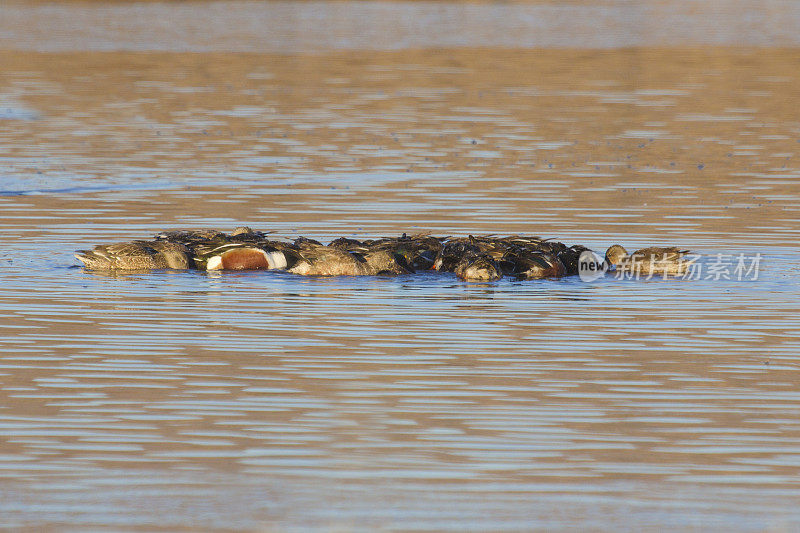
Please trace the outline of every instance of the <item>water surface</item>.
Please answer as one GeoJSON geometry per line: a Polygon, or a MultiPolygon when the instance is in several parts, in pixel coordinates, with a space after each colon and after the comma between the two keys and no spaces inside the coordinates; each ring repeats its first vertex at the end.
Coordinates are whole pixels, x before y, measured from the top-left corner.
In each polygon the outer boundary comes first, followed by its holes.
{"type": "MultiPolygon", "coordinates": [[[[587,530],[796,530],[800,464],[798,236],[800,120],[797,114],[800,55],[797,49],[711,46],[590,49],[503,49],[495,47],[302,53],[188,53],[157,42],[154,51],[98,51],[91,41],[80,50],[34,51],[23,41],[0,52],[0,223],[6,241],[0,256],[0,522],[7,528],[76,530],[587,530]],[[696,281],[572,280],[466,284],[449,275],[319,279],[272,272],[232,273],[157,272],[116,275],[91,274],[77,267],[72,251],[102,242],[139,238],[176,226],[233,228],[241,223],[289,237],[377,236],[425,230],[444,235],[526,233],[592,246],[675,244],[706,254],[704,275],[696,281]],[[762,254],[757,279],[736,280],[738,255],[762,254]]],[[[182,5],[155,2],[101,9],[180,9],[182,5]]],[[[69,3],[71,15],[101,7],[69,3]]]]}

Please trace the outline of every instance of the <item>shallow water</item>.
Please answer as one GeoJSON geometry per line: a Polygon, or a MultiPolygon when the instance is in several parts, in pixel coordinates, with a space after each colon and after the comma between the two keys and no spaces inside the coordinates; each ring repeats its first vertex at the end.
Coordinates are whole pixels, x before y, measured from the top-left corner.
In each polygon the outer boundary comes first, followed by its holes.
{"type": "MultiPolygon", "coordinates": [[[[75,530],[644,530],[797,530],[800,448],[798,239],[800,121],[797,112],[800,53],[796,48],[656,47],[589,49],[501,49],[477,36],[469,48],[435,49],[431,43],[396,51],[342,50],[320,53],[188,53],[165,38],[146,51],[97,52],[90,39],[36,53],[24,39],[0,52],[0,223],[5,239],[0,261],[0,526],[11,528],[75,530]],[[379,236],[426,230],[443,235],[526,233],[592,246],[677,244],[704,254],[701,280],[573,280],[468,284],[448,275],[321,279],[270,272],[232,273],[162,272],[102,275],[79,269],[71,252],[102,242],[139,238],[174,227],[234,227],[243,223],[287,237],[379,236]],[[762,256],[756,273],[736,279],[739,254],[762,256]]],[[[143,11],[181,8],[156,2],[134,5],[143,11]]],[[[386,9],[431,9],[430,3],[384,5],[386,9]]],[[[75,20],[94,4],[66,5],[75,20]]],[[[220,6],[192,4],[205,17],[220,6]]],[[[0,39],[13,33],[0,18],[0,39]]]]}

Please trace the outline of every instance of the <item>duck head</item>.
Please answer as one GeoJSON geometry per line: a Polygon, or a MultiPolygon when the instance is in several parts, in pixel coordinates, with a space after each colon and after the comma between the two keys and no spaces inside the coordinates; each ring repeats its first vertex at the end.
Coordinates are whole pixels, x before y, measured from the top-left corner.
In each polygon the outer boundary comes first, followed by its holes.
{"type": "Polygon", "coordinates": [[[621,264],[624,260],[629,255],[626,249],[622,245],[616,244],[608,248],[605,255],[606,262],[610,265],[617,265],[621,264]]]}

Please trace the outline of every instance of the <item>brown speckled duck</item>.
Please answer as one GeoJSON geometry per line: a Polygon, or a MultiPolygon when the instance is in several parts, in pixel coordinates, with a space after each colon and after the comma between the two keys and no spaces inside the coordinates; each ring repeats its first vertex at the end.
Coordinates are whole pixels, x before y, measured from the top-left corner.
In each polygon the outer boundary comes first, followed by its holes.
{"type": "Polygon", "coordinates": [[[129,242],[104,245],[99,245],[90,250],[79,250],[74,256],[79,260],[90,270],[134,270],[157,269],[187,269],[191,267],[191,258],[189,249],[181,243],[157,240],[153,241],[146,241],[139,240],[129,242]]]}
{"type": "Polygon", "coordinates": [[[327,246],[323,245],[317,241],[305,238],[299,238],[293,243],[299,258],[297,262],[289,267],[288,271],[296,274],[312,276],[332,276],[343,275],[350,276],[373,275],[389,275],[409,273],[414,272],[406,263],[403,257],[395,253],[390,249],[365,246],[359,241],[352,239],[340,239],[327,246]]]}
{"type": "Polygon", "coordinates": [[[408,271],[427,270],[431,269],[442,246],[442,239],[425,234],[408,235],[404,233],[401,237],[384,237],[379,239],[359,240],[341,237],[331,242],[329,246],[355,253],[373,253],[381,251],[385,251],[396,257],[397,261],[408,271]]]}
{"type": "Polygon", "coordinates": [[[642,275],[677,275],[685,273],[691,263],[686,257],[690,251],[676,247],[650,247],[638,250],[629,254],[623,246],[616,244],[608,248],[605,257],[606,262],[617,270],[642,275]]]}

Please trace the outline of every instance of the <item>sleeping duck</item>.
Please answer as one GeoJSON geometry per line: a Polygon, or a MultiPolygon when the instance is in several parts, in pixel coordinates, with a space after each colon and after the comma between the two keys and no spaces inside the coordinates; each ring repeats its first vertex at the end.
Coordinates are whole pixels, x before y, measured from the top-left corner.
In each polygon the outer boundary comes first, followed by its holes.
{"type": "Polygon", "coordinates": [[[606,263],[619,271],[633,273],[640,275],[677,275],[685,273],[693,261],[685,259],[689,251],[676,247],[651,247],[640,249],[630,253],[621,245],[615,244],[608,248],[605,257],[606,263]]]}
{"type": "Polygon", "coordinates": [[[90,250],[78,250],[74,256],[90,270],[134,270],[157,269],[188,269],[191,265],[190,252],[188,248],[180,243],[157,240],[153,241],[136,240],[129,242],[104,245],[99,245],[90,250]]]}

